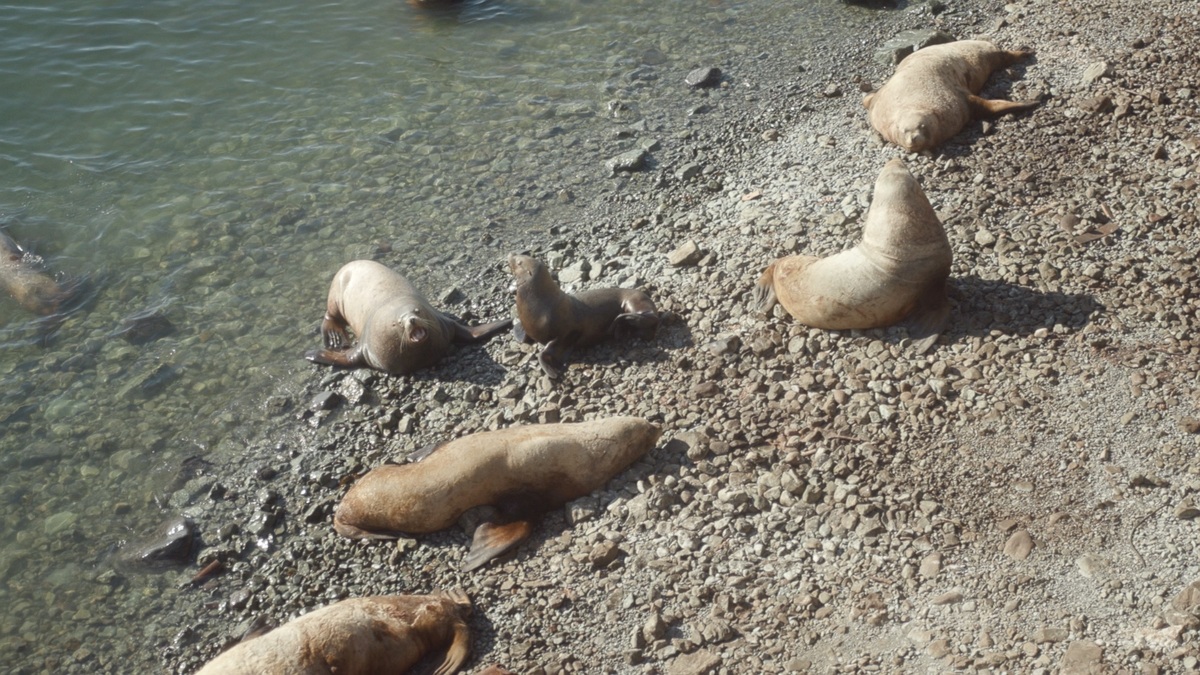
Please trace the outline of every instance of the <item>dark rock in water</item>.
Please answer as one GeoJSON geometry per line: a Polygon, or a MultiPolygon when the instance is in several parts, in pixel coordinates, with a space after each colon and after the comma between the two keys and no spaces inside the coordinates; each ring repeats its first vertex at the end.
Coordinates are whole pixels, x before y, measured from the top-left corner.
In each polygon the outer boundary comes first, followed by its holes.
{"type": "Polygon", "coordinates": [[[169,365],[160,363],[146,371],[134,376],[131,382],[122,389],[120,395],[123,399],[134,401],[151,398],[159,393],[169,384],[179,377],[179,372],[169,365]]]}
{"type": "Polygon", "coordinates": [[[920,29],[901,32],[877,49],[874,56],[875,61],[883,65],[896,65],[915,51],[932,45],[948,43],[956,40],[952,35],[936,29],[920,29]]]}
{"type": "Polygon", "coordinates": [[[126,565],[148,569],[158,569],[189,564],[196,551],[199,530],[192,520],[181,516],[176,516],[162,523],[154,534],[145,540],[130,543],[123,547],[118,555],[119,560],[126,565]]]}
{"type": "Polygon", "coordinates": [[[326,391],[316,395],[312,400],[309,406],[310,411],[330,410],[336,407],[341,401],[341,396],[335,392],[326,391]]]}
{"type": "Polygon", "coordinates": [[[720,81],[722,74],[721,69],[714,67],[702,67],[693,70],[686,76],[685,81],[688,85],[694,88],[710,87],[717,85],[720,81]]]}
{"type": "Polygon", "coordinates": [[[136,345],[142,345],[171,334],[175,331],[175,327],[160,310],[146,310],[125,318],[117,334],[131,344],[136,345]]]}

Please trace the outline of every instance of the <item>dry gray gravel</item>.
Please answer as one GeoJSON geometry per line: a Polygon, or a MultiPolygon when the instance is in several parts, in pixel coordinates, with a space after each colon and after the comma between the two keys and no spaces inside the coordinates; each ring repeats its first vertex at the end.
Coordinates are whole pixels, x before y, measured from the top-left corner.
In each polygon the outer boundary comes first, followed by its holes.
{"type": "MultiPolygon", "coordinates": [[[[752,71],[707,98],[745,113],[718,130],[699,123],[689,141],[700,175],[666,149],[662,166],[625,178],[627,190],[591,211],[601,222],[565,224],[563,240],[534,246],[534,253],[587,284],[642,284],[672,316],[655,342],[578,353],[560,385],[542,379],[533,350],[499,338],[482,350],[462,350],[439,369],[410,378],[313,370],[311,390],[296,397],[299,420],[265,462],[280,474],[246,477],[206,508],[229,522],[200,557],[225,560],[228,571],[194,592],[204,604],[166,649],[169,670],[192,671],[257,615],[280,619],[352,594],[463,588],[475,599],[476,667],[495,661],[521,673],[695,673],[1000,671],[1007,672],[1189,672],[1198,664],[1200,581],[1200,440],[1198,228],[1200,20],[1191,0],[950,2],[941,14],[919,4],[896,10],[837,66],[807,70],[796,89],[754,79],[752,71]],[[832,253],[854,243],[877,171],[899,151],[873,137],[858,101],[862,84],[883,82],[891,71],[871,59],[872,49],[903,28],[922,26],[1036,48],[1037,58],[993,80],[989,91],[1045,101],[1030,114],[973,126],[933,155],[904,157],[946,224],[955,253],[952,326],[927,355],[914,354],[900,329],[840,333],[806,329],[777,312],[767,318],[750,311],[748,290],[769,259],[792,252],[832,253]],[[470,538],[458,530],[395,544],[337,539],[327,522],[345,476],[439,439],[519,422],[584,419],[641,413],[666,427],[661,446],[603,491],[547,518],[513,560],[465,576],[456,571],[470,538]],[[330,390],[343,396],[333,411],[305,412],[307,398],[330,390]],[[691,239],[699,252],[676,268],[667,256],[691,239]],[[275,537],[267,551],[256,548],[256,529],[275,537]]],[[[508,302],[500,261],[480,274],[481,317],[508,302]]]]}

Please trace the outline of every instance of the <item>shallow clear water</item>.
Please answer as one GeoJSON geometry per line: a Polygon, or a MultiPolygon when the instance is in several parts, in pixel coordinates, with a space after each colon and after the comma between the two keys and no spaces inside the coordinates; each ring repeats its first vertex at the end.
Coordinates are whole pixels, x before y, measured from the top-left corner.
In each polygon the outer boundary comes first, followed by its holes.
{"type": "MultiPolygon", "coordinates": [[[[46,4],[0,5],[0,228],[44,257],[51,271],[86,282],[82,305],[53,327],[0,297],[0,588],[0,657],[8,664],[44,666],[47,638],[69,633],[57,646],[63,662],[88,639],[101,634],[115,652],[137,651],[136,637],[115,615],[104,575],[113,546],[184,504],[169,503],[183,459],[261,444],[278,416],[262,401],[295,382],[321,376],[299,356],[317,344],[316,327],[329,278],[344,261],[381,253],[434,296],[521,242],[523,233],[548,231],[561,189],[584,195],[611,189],[603,161],[627,148],[612,140],[615,127],[651,116],[669,125],[687,117],[683,75],[696,66],[746,62],[762,50],[804,50],[797,38],[842,6],[838,2],[658,0],[468,2],[453,13],[420,12],[401,2],[197,3],[63,0],[46,4]],[[165,315],[176,330],[145,345],[133,345],[116,335],[126,317],[147,310],[165,315]]],[[[162,581],[134,579],[120,594],[131,603],[162,581]]]]}

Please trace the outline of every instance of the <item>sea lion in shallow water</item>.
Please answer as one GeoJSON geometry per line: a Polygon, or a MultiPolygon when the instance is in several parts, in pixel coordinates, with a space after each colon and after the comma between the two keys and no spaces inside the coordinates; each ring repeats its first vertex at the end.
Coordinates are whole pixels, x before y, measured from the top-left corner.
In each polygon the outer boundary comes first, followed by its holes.
{"type": "Polygon", "coordinates": [[[563,292],[544,264],[530,256],[510,255],[509,264],[516,286],[516,305],[520,325],[516,335],[519,340],[544,344],[539,360],[544,372],[551,378],[560,378],[564,367],[563,356],[574,347],[594,344],[610,336],[621,338],[628,336],[653,337],[660,323],[655,304],[645,293],[637,289],[607,288],[589,289],[573,295],[563,292]]]}
{"type": "Polygon", "coordinates": [[[869,123],[887,140],[913,153],[936,147],[959,132],[971,118],[991,117],[1029,109],[1037,105],[1037,101],[1015,102],[983,98],[978,95],[991,73],[1030,56],[1034,52],[1025,50],[1006,51],[986,41],[964,40],[922,48],[901,61],[892,77],[878,90],[865,96],[862,103],[869,111],[869,123]]]}
{"type": "Polygon", "coordinates": [[[427,654],[436,650],[447,649],[446,657],[434,675],[450,675],[459,671],[467,659],[470,648],[470,634],[466,621],[472,605],[464,592],[453,591],[448,593],[428,596],[410,595],[384,596],[348,599],[306,614],[262,635],[236,645],[207,664],[195,675],[260,675],[264,674],[313,675],[336,673],[340,675],[365,675],[406,672],[427,654]]]}
{"type": "Polygon", "coordinates": [[[73,289],[61,285],[41,268],[39,259],[25,250],[4,232],[0,232],[0,286],[24,308],[29,311],[43,316],[54,315],[73,295],[73,289]]]}
{"type": "Polygon", "coordinates": [[[434,309],[425,298],[405,277],[375,261],[359,260],[344,265],[335,275],[330,287],[322,326],[325,348],[306,353],[306,358],[317,363],[349,367],[369,367],[395,374],[407,374],[421,368],[432,366],[448,352],[452,343],[478,343],[511,326],[511,319],[475,326],[468,326],[434,309]],[[358,344],[350,348],[346,330],[347,326],[357,335],[358,344]]]}
{"type": "Polygon", "coordinates": [[[889,326],[908,318],[911,333],[923,350],[933,344],[944,325],[949,310],[945,288],[953,256],[944,229],[917,181],[898,158],[889,161],[876,181],[872,203],[868,211],[861,241],[853,248],[823,259],[810,256],[788,256],[770,264],[756,283],[755,298],[760,310],[768,312],[777,300],[799,322],[823,329],[862,329],[889,326]]]}
{"type": "Polygon", "coordinates": [[[401,533],[416,534],[429,533],[451,527],[466,510],[485,505],[496,506],[501,522],[483,522],[477,529],[463,568],[468,572],[511,549],[530,534],[533,519],[543,512],[594,491],[645,454],[656,444],[662,430],[640,417],[618,417],[587,422],[520,426],[473,434],[438,445],[417,463],[378,466],[356,481],[335,510],[334,529],[349,538],[393,538],[401,533]]]}

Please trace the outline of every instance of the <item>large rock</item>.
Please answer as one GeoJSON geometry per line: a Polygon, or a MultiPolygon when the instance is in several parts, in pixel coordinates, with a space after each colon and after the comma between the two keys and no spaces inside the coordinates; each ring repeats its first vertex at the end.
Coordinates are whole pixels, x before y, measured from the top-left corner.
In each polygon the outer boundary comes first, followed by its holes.
{"type": "Polygon", "coordinates": [[[119,561],[125,565],[150,569],[159,569],[174,566],[182,566],[190,562],[196,551],[197,545],[198,529],[191,519],[179,515],[164,521],[153,534],[145,539],[129,543],[122,548],[118,555],[119,561]]]}

